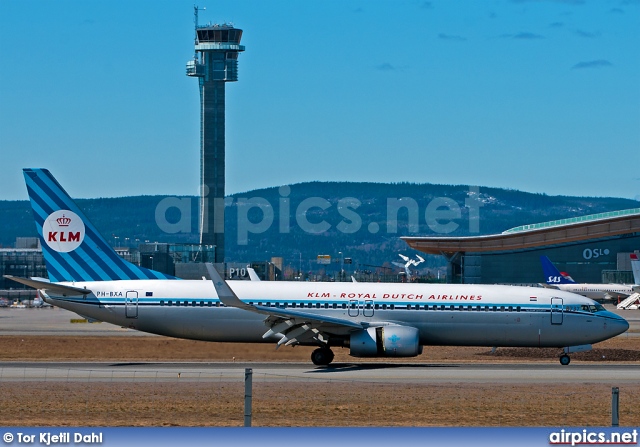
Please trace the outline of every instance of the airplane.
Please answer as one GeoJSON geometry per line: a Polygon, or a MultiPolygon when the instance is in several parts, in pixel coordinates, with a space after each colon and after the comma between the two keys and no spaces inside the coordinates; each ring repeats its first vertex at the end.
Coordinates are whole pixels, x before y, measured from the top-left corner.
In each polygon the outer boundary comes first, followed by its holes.
{"type": "Polygon", "coordinates": [[[414,260],[409,258],[409,257],[402,254],[398,254],[405,262],[404,264],[399,262],[392,262],[392,264],[404,269],[405,271],[406,279],[409,280],[411,279],[411,272],[409,268],[410,265],[416,266],[425,261],[421,256],[417,255],[418,260],[414,260]]]}
{"type": "Polygon", "coordinates": [[[630,327],[626,320],[587,298],[564,291],[513,286],[466,284],[356,283],[257,281],[225,281],[211,264],[206,265],[212,280],[183,280],[135,265],[119,257],[49,171],[44,169],[24,169],[24,176],[50,280],[4,276],[37,289],[45,302],[75,312],[83,317],[155,334],[180,338],[222,342],[259,342],[293,346],[317,346],[310,356],[314,365],[329,365],[335,357],[331,348],[346,347],[352,357],[414,357],[421,354],[424,346],[433,345],[512,347],[555,347],[563,350],[559,358],[562,365],[569,365],[571,353],[592,349],[590,345],[623,333],[630,327]]]}
{"type": "Polygon", "coordinates": [[[32,306],[36,308],[40,308],[51,307],[51,305],[45,302],[44,301],[40,295],[38,291],[37,290],[37,295],[32,301],[32,306]]]}
{"type": "Polygon", "coordinates": [[[601,284],[577,283],[565,272],[560,272],[553,264],[547,256],[540,256],[546,283],[543,286],[575,293],[595,300],[600,299],[605,299],[609,300],[628,297],[635,292],[634,285],[614,284],[601,284]]]}

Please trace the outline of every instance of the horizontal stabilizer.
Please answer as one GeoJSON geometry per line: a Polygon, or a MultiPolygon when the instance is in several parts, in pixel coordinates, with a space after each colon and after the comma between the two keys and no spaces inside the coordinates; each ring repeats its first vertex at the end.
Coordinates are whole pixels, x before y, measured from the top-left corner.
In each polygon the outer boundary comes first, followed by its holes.
{"type": "Polygon", "coordinates": [[[11,275],[4,275],[5,278],[9,279],[36,289],[49,291],[55,294],[60,294],[64,296],[85,295],[92,293],[91,290],[84,288],[80,288],[44,281],[19,277],[15,277],[11,275]]]}

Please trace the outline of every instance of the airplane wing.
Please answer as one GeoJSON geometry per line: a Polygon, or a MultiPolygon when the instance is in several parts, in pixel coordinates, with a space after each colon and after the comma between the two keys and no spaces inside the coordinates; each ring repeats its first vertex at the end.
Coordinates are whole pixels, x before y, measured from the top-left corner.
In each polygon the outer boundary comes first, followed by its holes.
{"type": "Polygon", "coordinates": [[[269,329],[262,337],[266,338],[280,333],[283,337],[278,341],[276,349],[282,345],[291,345],[314,340],[326,341],[322,335],[328,333],[344,335],[354,330],[360,330],[369,325],[348,320],[287,309],[248,304],[239,299],[235,293],[222,278],[211,263],[206,263],[206,267],[212,280],[214,286],[220,300],[225,306],[234,307],[256,313],[266,315],[265,324],[269,329]]]}
{"type": "Polygon", "coordinates": [[[71,296],[86,295],[92,293],[91,289],[73,287],[41,280],[32,279],[17,277],[10,275],[4,275],[5,278],[9,279],[36,289],[54,292],[56,294],[60,294],[64,296],[71,296]]]}

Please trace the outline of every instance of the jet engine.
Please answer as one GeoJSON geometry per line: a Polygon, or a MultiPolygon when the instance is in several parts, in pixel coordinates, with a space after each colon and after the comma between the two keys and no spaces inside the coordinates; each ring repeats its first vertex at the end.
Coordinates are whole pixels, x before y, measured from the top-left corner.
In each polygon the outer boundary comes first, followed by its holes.
{"type": "Polygon", "coordinates": [[[422,347],[419,343],[419,330],[413,327],[395,325],[373,327],[358,331],[350,335],[350,355],[356,357],[411,357],[416,356],[422,353],[422,347]]]}

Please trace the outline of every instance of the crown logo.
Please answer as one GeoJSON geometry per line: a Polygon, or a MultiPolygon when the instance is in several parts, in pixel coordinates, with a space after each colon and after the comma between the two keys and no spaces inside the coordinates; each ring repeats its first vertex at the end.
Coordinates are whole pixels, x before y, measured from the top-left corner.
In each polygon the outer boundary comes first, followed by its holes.
{"type": "Polygon", "coordinates": [[[65,217],[64,213],[63,216],[57,219],[56,220],[59,226],[64,227],[70,226],[71,218],[65,217]]]}

